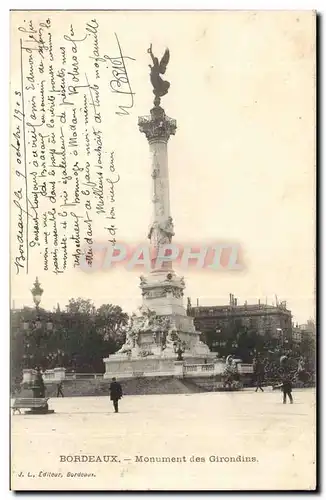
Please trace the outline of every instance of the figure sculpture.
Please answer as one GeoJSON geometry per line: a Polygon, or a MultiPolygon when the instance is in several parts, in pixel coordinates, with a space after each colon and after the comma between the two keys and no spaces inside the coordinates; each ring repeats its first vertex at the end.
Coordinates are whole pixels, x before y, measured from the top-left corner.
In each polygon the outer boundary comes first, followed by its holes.
{"type": "Polygon", "coordinates": [[[147,284],[147,279],[142,275],[141,274],[140,279],[141,285],[147,284]]]}
{"type": "Polygon", "coordinates": [[[236,381],[238,374],[237,365],[232,355],[228,355],[225,362],[225,365],[222,377],[224,383],[224,387],[231,389],[234,385],[236,381]]]}
{"type": "Polygon", "coordinates": [[[126,337],[125,342],[122,346],[117,352],[117,354],[129,353],[131,352],[133,348],[135,348],[138,342],[139,334],[136,327],[135,322],[136,317],[134,313],[129,319],[127,326],[122,329],[126,332],[126,337]]]}
{"type": "Polygon", "coordinates": [[[174,229],[173,220],[171,216],[169,216],[167,220],[163,223],[161,223],[160,228],[162,234],[162,238],[164,238],[164,243],[169,242],[167,243],[171,243],[173,237],[175,233],[174,234],[174,229]]]}
{"type": "Polygon", "coordinates": [[[173,220],[170,215],[167,220],[163,222],[159,223],[156,220],[152,225],[148,233],[148,237],[154,245],[160,246],[166,244],[170,244],[174,235],[174,229],[173,220]]]}
{"type": "Polygon", "coordinates": [[[129,330],[126,334],[126,338],[125,342],[121,348],[116,352],[119,354],[128,353],[136,346],[137,338],[137,334],[131,330],[129,330]]]}
{"type": "Polygon", "coordinates": [[[299,359],[298,363],[298,367],[297,369],[298,373],[305,371],[305,361],[303,357],[301,356],[299,359]]]}
{"type": "Polygon", "coordinates": [[[170,57],[169,49],[166,49],[162,58],[159,63],[158,58],[153,55],[152,48],[152,43],[148,51],[149,55],[150,54],[153,64],[148,66],[151,68],[150,79],[153,86],[153,92],[155,96],[154,105],[159,106],[161,97],[167,94],[170,86],[169,82],[162,79],[160,75],[165,73],[167,65],[169,61],[170,57]]]}

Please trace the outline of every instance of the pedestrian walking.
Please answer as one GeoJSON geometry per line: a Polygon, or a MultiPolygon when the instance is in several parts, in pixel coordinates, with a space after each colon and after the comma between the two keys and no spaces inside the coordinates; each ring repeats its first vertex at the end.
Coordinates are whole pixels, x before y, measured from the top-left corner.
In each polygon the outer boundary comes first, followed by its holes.
{"type": "Polygon", "coordinates": [[[40,368],[38,366],[37,370],[34,384],[33,397],[40,398],[45,398],[45,386],[42,373],[40,368]]]}
{"type": "Polygon", "coordinates": [[[116,413],[119,411],[118,405],[119,399],[123,398],[122,397],[122,388],[120,383],[116,381],[116,377],[113,377],[110,386],[110,399],[113,403],[114,409],[116,413]]]}
{"type": "Polygon", "coordinates": [[[283,393],[283,404],[286,404],[287,400],[287,396],[289,398],[290,404],[293,404],[292,389],[292,382],[291,378],[289,374],[284,374],[283,377],[282,382],[281,389],[283,393]]]}
{"type": "Polygon", "coordinates": [[[57,396],[58,398],[60,394],[61,397],[64,397],[64,394],[62,389],[63,385],[63,382],[62,381],[58,384],[57,389],[57,396]]]}
{"type": "Polygon", "coordinates": [[[264,392],[264,391],[262,387],[264,380],[265,370],[263,362],[259,360],[256,360],[254,364],[254,369],[256,381],[256,388],[255,392],[257,392],[259,388],[262,391],[260,392],[264,392]]]}
{"type": "Polygon", "coordinates": [[[263,382],[264,378],[261,374],[256,374],[256,386],[255,393],[256,391],[257,393],[259,388],[261,392],[265,392],[264,391],[262,387],[263,382]]]}

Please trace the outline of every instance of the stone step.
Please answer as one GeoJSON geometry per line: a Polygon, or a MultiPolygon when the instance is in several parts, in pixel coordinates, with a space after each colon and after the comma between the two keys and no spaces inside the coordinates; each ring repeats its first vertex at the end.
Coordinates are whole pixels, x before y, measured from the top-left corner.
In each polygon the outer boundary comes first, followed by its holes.
{"type": "MultiPolygon", "coordinates": [[[[182,394],[199,392],[203,392],[205,388],[200,387],[188,379],[181,379],[172,376],[168,377],[138,377],[127,379],[121,381],[124,395],[165,394],[182,394]]],[[[109,395],[109,390],[110,380],[98,380],[90,379],[88,380],[67,380],[63,382],[62,389],[65,397],[96,396],[100,396],[109,395]]],[[[46,396],[50,398],[56,397],[57,391],[57,384],[49,383],[46,386],[46,396]]],[[[15,397],[31,397],[31,390],[22,387],[19,393],[14,394],[15,397]]]]}
{"type": "MultiPolygon", "coordinates": [[[[210,377],[203,377],[179,378],[172,376],[164,377],[137,377],[121,380],[124,395],[186,394],[224,390],[220,385],[220,376],[210,377]]],[[[109,395],[109,391],[110,379],[79,379],[75,380],[67,380],[63,381],[62,389],[65,397],[98,396],[104,396],[109,395]]],[[[56,398],[58,383],[46,383],[46,397],[51,398],[56,398]]],[[[21,387],[20,391],[13,394],[13,397],[31,397],[31,390],[21,387]]]]}

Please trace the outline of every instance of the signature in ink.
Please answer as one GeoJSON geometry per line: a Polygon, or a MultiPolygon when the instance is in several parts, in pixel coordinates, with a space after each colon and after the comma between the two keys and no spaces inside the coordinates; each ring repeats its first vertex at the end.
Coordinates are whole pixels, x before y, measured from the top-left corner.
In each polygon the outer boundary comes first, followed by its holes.
{"type": "Polygon", "coordinates": [[[127,71],[125,61],[127,59],[135,61],[135,59],[131,57],[123,55],[122,50],[117,34],[115,33],[117,43],[119,52],[119,56],[113,57],[108,56],[108,60],[111,62],[112,72],[113,77],[110,82],[110,87],[113,93],[115,93],[128,96],[128,100],[127,104],[121,105],[118,106],[121,111],[116,111],[116,115],[122,116],[129,115],[129,111],[134,105],[134,96],[135,94],[132,90],[127,71]]]}

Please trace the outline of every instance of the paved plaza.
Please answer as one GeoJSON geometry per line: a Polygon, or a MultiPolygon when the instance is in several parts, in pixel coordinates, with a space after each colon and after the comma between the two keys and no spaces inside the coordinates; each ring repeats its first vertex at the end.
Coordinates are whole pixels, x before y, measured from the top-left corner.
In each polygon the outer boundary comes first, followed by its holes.
{"type": "Polygon", "coordinates": [[[56,413],[43,416],[15,415],[11,418],[12,432],[12,489],[56,489],[170,490],[179,489],[313,489],[315,485],[315,393],[312,389],[294,390],[294,404],[282,405],[280,391],[267,390],[263,393],[256,393],[251,390],[229,393],[206,393],[177,395],[127,396],[121,400],[120,414],[114,414],[109,398],[99,397],[51,399],[50,406],[56,413]],[[90,462],[60,462],[60,456],[80,457],[76,460],[98,460],[90,462]],[[109,455],[117,455],[117,461],[111,462],[109,455]],[[165,461],[156,462],[156,457],[165,461]]]}

